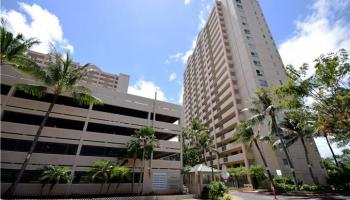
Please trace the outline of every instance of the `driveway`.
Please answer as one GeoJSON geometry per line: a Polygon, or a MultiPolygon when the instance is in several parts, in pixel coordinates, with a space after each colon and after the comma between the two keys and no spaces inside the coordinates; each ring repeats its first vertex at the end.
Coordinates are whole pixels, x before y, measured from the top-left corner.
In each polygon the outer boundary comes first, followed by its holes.
{"type": "MultiPolygon", "coordinates": [[[[266,194],[262,193],[246,192],[230,192],[230,193],[233,198],[232,200],[273,200],[273,196],[271,195],[266,194]]],[[[289,196],[277,195],[277,199],[280,200],[350,200],[350,196],[344,196],[340,195],[332,196],[312,197],[298,196],[289,196]]]]}

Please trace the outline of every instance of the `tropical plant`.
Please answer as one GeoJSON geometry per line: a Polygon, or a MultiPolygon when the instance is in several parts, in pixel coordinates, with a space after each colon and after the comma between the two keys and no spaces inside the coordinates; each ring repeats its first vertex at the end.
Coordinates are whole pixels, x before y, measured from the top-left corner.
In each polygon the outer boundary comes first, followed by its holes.
{"type": "Polygon", "coordinates": [[[210,183],[208,187],[209,187],[209,198],[212,200],[219,200],[219,198],[223,197],[226,192],[227,194],[227,188],[223,182],[218,182],[214,181],[210,183]]]}
{"type": "Polygon", "coordinates": [[[350,108],[350,65],[347,50],[341,49],[336,53],[331,53],[327,55],[322,55],[314,61],[315,72],[309,72],[309,65],[305,64],[297,69],[290,65],[286,67],[286,71],[289,78],[288,82],[275,89],[275,93],[280,97],[283,107],[294,108],[292,109],[308,106],[308,107],[314,115],[313,121],[319,136],[324,136],[330,149],[336,165],[339,169],[339,164],[330,143],[335,142],[339,145],[344,146],[350,142],[350,116],[349,112],[350,108]]]}
{"type": "Polygon", "coordinates": [[[259,89],[256,93],[256,97],[252,101],[252,107],[243,109],[243,111],[249,111],[253,116],[246,122],[250,125],[262,124],[267,121],[269,125],[270,131],[269,135],[268,135],[270,139],[276,136],[279,138],[283,151],[285,155],[291,171],[293,178],[293,180],[297,190],[299,190],[296,176],[294,166],[291,159],[286,147],[283,136],[283,132],[278,125],[277,120],[278,111],[280,110],[280,107],[274,104],[270,93],[264,89],[259,89]]]}
{"type": "MultiPolygon", "coordinates": [[[[266,176],[264,172],[265,171],[263,167],[259,165],[252,165],[249,167],[248,174],[249,176],[254,178],[257,181],[262,181],[266,180],[267,177],[266,176]]],[[[272,185],[275,187],[275,184],[272,185]]],[[[258,187],[256,186],[255,186],[256,188],[258,187]]]]}
{"type": "Polygon", "coordinates": [[[56,102],[59,96],[64,93],[70,93],[72,96],[74,101],[81,105],[97,104],[101,104],[101,100],[91,95],[91,93],[89,89],[79,84],[79,81],[86,76],[87,71],[86,69],[87,65],[80,68],[74,67],[72,59],[68,52],[65,57],[65,58],[59,53],[56,50],[52,49],[48,66],[46,69],[37,68],[22,66],[20,68],[24,73],[28,74],[38,81],[42,82],[42,85],[26,84],[17,84],[16,89],[20,90],[30,95],[38,97],[42,97],[46,95],[48,91],[53,92],[53,98],[35,135],[32,143],[20,170],[17,175],[15,180],[5,194],[12,195],[17,187],[17,186],[23,175],[24,171],[28,165],[43,129],[56,102]]]}
{"type": "Polygon", "coordinates": [[[130,173],[130,171],[128,167],[119,165],[117,165],[112,169],[111,176],[112,179],[116,179],[117,183],[115,190],[115,194],[116,193],[119,187],[121,182],[125,179],[129,177],[130,173]]]}
{"type": "Polygon", "coordinates": [[[230,174],[231,175],[235,177],[237,183],[237,187],[239,187],[240,183],[239,185],[239,177],[243,177],[247,175],[248,173],[245,167],[241,166],[240,167],[230,168],[227,169],[227,170],[230,174]]]}
{"type": "Polygon", "coordinates": [[[197,147],[183,147],[183,161],[184,165],[188,165],[193,166],[198,163],[199,163],[200,154],[200,149],[197,147]]]}
{"type": "MultiPolygon", "coordinates": [[[[100,160],[96,160],[90,168],[89,172],[88,173],[90,177],[93,182],[97,182],[101,183],[101,185],[99,193],[102,193],[104,184],[111,182],[113,169],[116,167],[116,163],[114,161],[100,160]]],[[[108,192],[110,185],[109,183],[107,191],[108,192]]]]}
{"type": "MultiPolygon", "coordinates": [[[[158,145],[158,140],[157,140],[155,135],[155,131],[153,128],[145,127],[144,128],[140,128],[140,129],[135,131],[135,135],[132,137],[137,138],[139,138],[140,142],[140,148],[142,151],[142,167],[141,176],[139,180],[139,186],[141,183],[141,179],[143,183],[144,175],[143,177],[143,175],[145,171],[145,159],[150,159],[153,153],[154,148],[158,145]]],[[[143,184],[141,185],[140,196],[143,192],[143,184]]]]}
{"type": "Polygon", "coordinates": [[[127,145],[127,152],[129,156],[133,158],[132,175],[132,181],[131,190],[132,194],[134,192],[135,176],[135,170],[136,160],[137,158],[141,158],[142,156],[141,143],[141,139],[136,136],[138,135],[131,135],[132,139],[130,141],[127,145]]]}
{"type": "Polygon", "coordinates": [[[1,43],[0,60],[1,66],[6,60],[6,62],[17,65],[22,65],[35,64],[26,54],[29,49],[33,46],[39,44],[39,40],[38,40],[34,38],[25,39],[23,35],[22,34],[18,34],[15,36],[10,32],[6,29],[6,20],[3,18],[1,18],[0,35],[1,43]]]}
{"type": "Polygon", "coordinates": [[[339,190],[350,189],[350,159],[349,161],[350,154],[349,149],[344,149],[341,155],[336,155],[337,159],[339,159],[339,166],[336,166],[334,159],[330,158],[327,158],[323,159],[323,165],[324,165],[326,169],[328,174],[328,178],[327,180],[328,184],[334,187],[335,189],[339,190]]]}
{"type": "Polygon", "coordinates": [[[211,142],[212,142],[212,139],[210,137],[209,132],[208,132],[205,130],[201,130],[198,134],[198,142],[197,144],[200,149],[201,149],[202,155],[204,159],[205,165],[207,165],[207,161],[206,152],[209,150],[211,142]]]}
{"type": "Polygon", "coordinates": [[[56,184],[64,184],[70,182],[72,177],[71,176],[71,169],[67,168],[68,167],[54,166],[50,165],[45,167],[39,179],[41,184],[42,184],[42,191],[46,184],[48,184],[50,185],[48,195],[50,194],[56,184]]]}
{"type": "Polygon", "coordinates": [[[261,149],[258,143],[258,141],[262,139],[262,138],[259,134],[259,132],[254,132],[253,128],[250,126],[248,122],[241,122],[236,129],[232,136],[233,140],[246,145],[246,146],[251,147],[251,146],[253,142],[255,146],[259,153],[260,157],[262,160],[269,179],[272,185],[275,187],[275,185],[273,181],[273,177],[271,173],[265,158],[261,149]]]}
{"type": "Polygon", "coordinates": [[[309,156],[308,150],[306,145],[306,141],[313,141],[314,129],[312,125],[309,120],[311,119],[310,115],[307,111],[299,109],[299,110],[290,111],[285,113],[285,117],[283,121],[279,124],[283,131],[285,135],[284,137],[286,141],[286,146],[288,147],[300,140],[302,144],[305,158],[308,168],[310,174],[315,185],[319,183],[314,175],[312,167],[309,156]]]}

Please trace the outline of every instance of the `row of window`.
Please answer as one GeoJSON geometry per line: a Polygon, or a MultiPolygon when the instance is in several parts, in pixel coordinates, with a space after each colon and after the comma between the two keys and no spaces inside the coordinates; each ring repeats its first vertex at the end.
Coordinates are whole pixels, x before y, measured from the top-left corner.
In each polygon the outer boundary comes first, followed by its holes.
{"type": "MultiPolygon", "coordinates": [[[[87,127],[87,131],[103,133],[110,134],[130,136],[135,133],[136,129],[127,127],[118,126],[102,124],[89,122],[87,127]]],[[[3,115],[2,121],[17,123],[33,125],[40,125],[43,118],[43,116],[15,112],[9,111],[5,111],[3,115]]],[[[84,122],[75,120],[65,119],[61,118],[49,117],[49,118],[45,126],[47,127],[51,127],[67,129],[76,130],[83,130],[84,122]]],[[[166,140],[173,137],[175,135],[161,132],[156,132],[156,137],[159,139],[166,140]]]]}
{"type": "MultiPolygon", "coordinates": [[[[78,171],[74,173],[74,176],[73,183],[80,184],[85,183],[89,183],[93,182],[98,183],[102,183],[103,181],[100,177],[96,177],[94,181],[92,181],[90,172],[78,171]]],[[[40,177],[43,171],[41,170],[25,170],[25,171],[21,180],[20,179],[20,183],[40,183],[40,177]]],[[[1,183],[13,183],[19,170],[17,169],[9,169],[1,168],[1,178],[0,176],[1,183]]],[[[131,183],[132,181],[132,175],[120,179],[117,177],[111,179],[111,183],[131,183]]],[[[139,172],[135,172],[135,182],[137,183],[139,182],[140,174],[139,172]]]]}
{"type": "MultiPolygon", "coordinates": [[[[79,156],[85,156],[108,157],[117,157],[122,158],[127,156],[127,148],[117,148],[97,146],[83,145],[79,156]]],[[[55,143],[47,142],[43,142],[39,141],[33,153],[59,154],[68,155],[75,155],[77,151],[78,145],[74,144],[55,143]]],[[[10,151],[24,152],[28,152],[33,141],[26,140],[22,140],[5,138],[1,138],[1,150],[10,151]]],[[[180,161],[180,155],[172,153],[155,151],[154,154],[154,159],[169,160],[173,160],[180,161]]]]}
{"type": "MultiPolygon", "coordinates": [[[[95,105],[93,106],[93,110],[99,111],[116,114],[122,115],[139,118],[148,119],[148,112],[122,107],[106,104],[102,104],[104,105],[95,105]]],[[[14,93],[15,98],[16,97],[23,98],[33,100],[47,102],[52,102],[53,98],[53,94],[47,94],[44,96],[40,98],[29,95],[19,90],[14,93]]],[[[83,108],[88,109],[88,106],[81,106],[76,102],[75,102],[73,98],[64,96],[59,96],[56,102],[56,104],[58,104],[75,107],[83,108]]],[[[169,123],[173,123],[179,120],[179,118],[160,114],[156,114],[155,119],[157,121],[165,122],[169,123]]],[[[11,86],[3,84],[1,84],[1,94],[3,95],[7,95],[11,87],[11,86]]],[[[153,119],[153,113],[151,113],[151,119],[153,119]]]]}

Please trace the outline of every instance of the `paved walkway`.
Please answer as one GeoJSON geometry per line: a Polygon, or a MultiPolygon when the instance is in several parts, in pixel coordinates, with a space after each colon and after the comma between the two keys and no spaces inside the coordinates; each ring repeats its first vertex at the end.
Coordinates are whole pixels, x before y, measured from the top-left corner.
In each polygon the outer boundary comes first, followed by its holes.
{"type": "MultiPolygon", "coordinates": [[[[273,200],[273,196],[262,193],[246,192],[248,193],[242,192],[230,192],[230,193],[233,198],[232,200],[273,200]]],[[[277,198],[279,200],[350,200],[350,196],[340,196],[342,195],[333,196],[315,197],[317,198],[312,197],[300,196],[286,196],[278,195],[277,198]]]]}

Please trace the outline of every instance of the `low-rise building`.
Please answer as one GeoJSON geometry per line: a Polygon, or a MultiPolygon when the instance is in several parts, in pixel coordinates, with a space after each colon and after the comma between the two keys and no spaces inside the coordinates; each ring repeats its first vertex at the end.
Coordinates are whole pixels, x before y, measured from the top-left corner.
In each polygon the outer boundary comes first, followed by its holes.
{"type": "MultiPolygon", "coordinates": [[[[84,85],[91,89],[93,95],[103,100],[103,105],[78,106],[68,95],[59,96],[57,102],[41,135],[37,146],[15,194],[20,195],[38,195],[41,188],[38,178],[44,166],[49,165],[56,165],[69,167],[73,170],[74,178],[71,184],[58,184],[50,194],[98,194],[100,189],[100,183],[92,183],[87,174],[89,167],[98,159],[112,160],[128,166],[132,171],[133,159],[128,157],[126,147],[135,131],[143,127],[151,127],[155,129],[157,138],[159,142],[157,147],[154,151],[152,160],[146,162],[144,175],[143,190],[146,195],[151,192],[162,193],[178,193],[181,187],[180,170],[182,166],[181,155],[180,131],[182,107],[178,105],[128,94],[126,89],[118,90],[120,81],[115,89],[102,84],[93,84],[88,81],[82,81],[84,85]]],[[[15,175],[20,168],[28,151],[35,134],[49,106],[52,94],[48,94],[42,98],[35,98],[15,89],[15,85],[19,83],[36,83],[34,80],[14,70],[13,65],[1,65],[1,191],[4,192],[15,179],[15,175]]],[[[122,181],[117,193],[131,193],[131,179],[122,181]]],[[[140,176],[141,162],[136,160],[136,178],[134,190],[136,192],[138,187],[137,183],[140,176]]],[[[116,189],[111,189],[108,193],[114,193],[116,189]]],[[[115,188],[116,184],[112,184],[110,188],[115,188]]],[[[129,87],[124,85],[120,88],[129,87]]]]}

